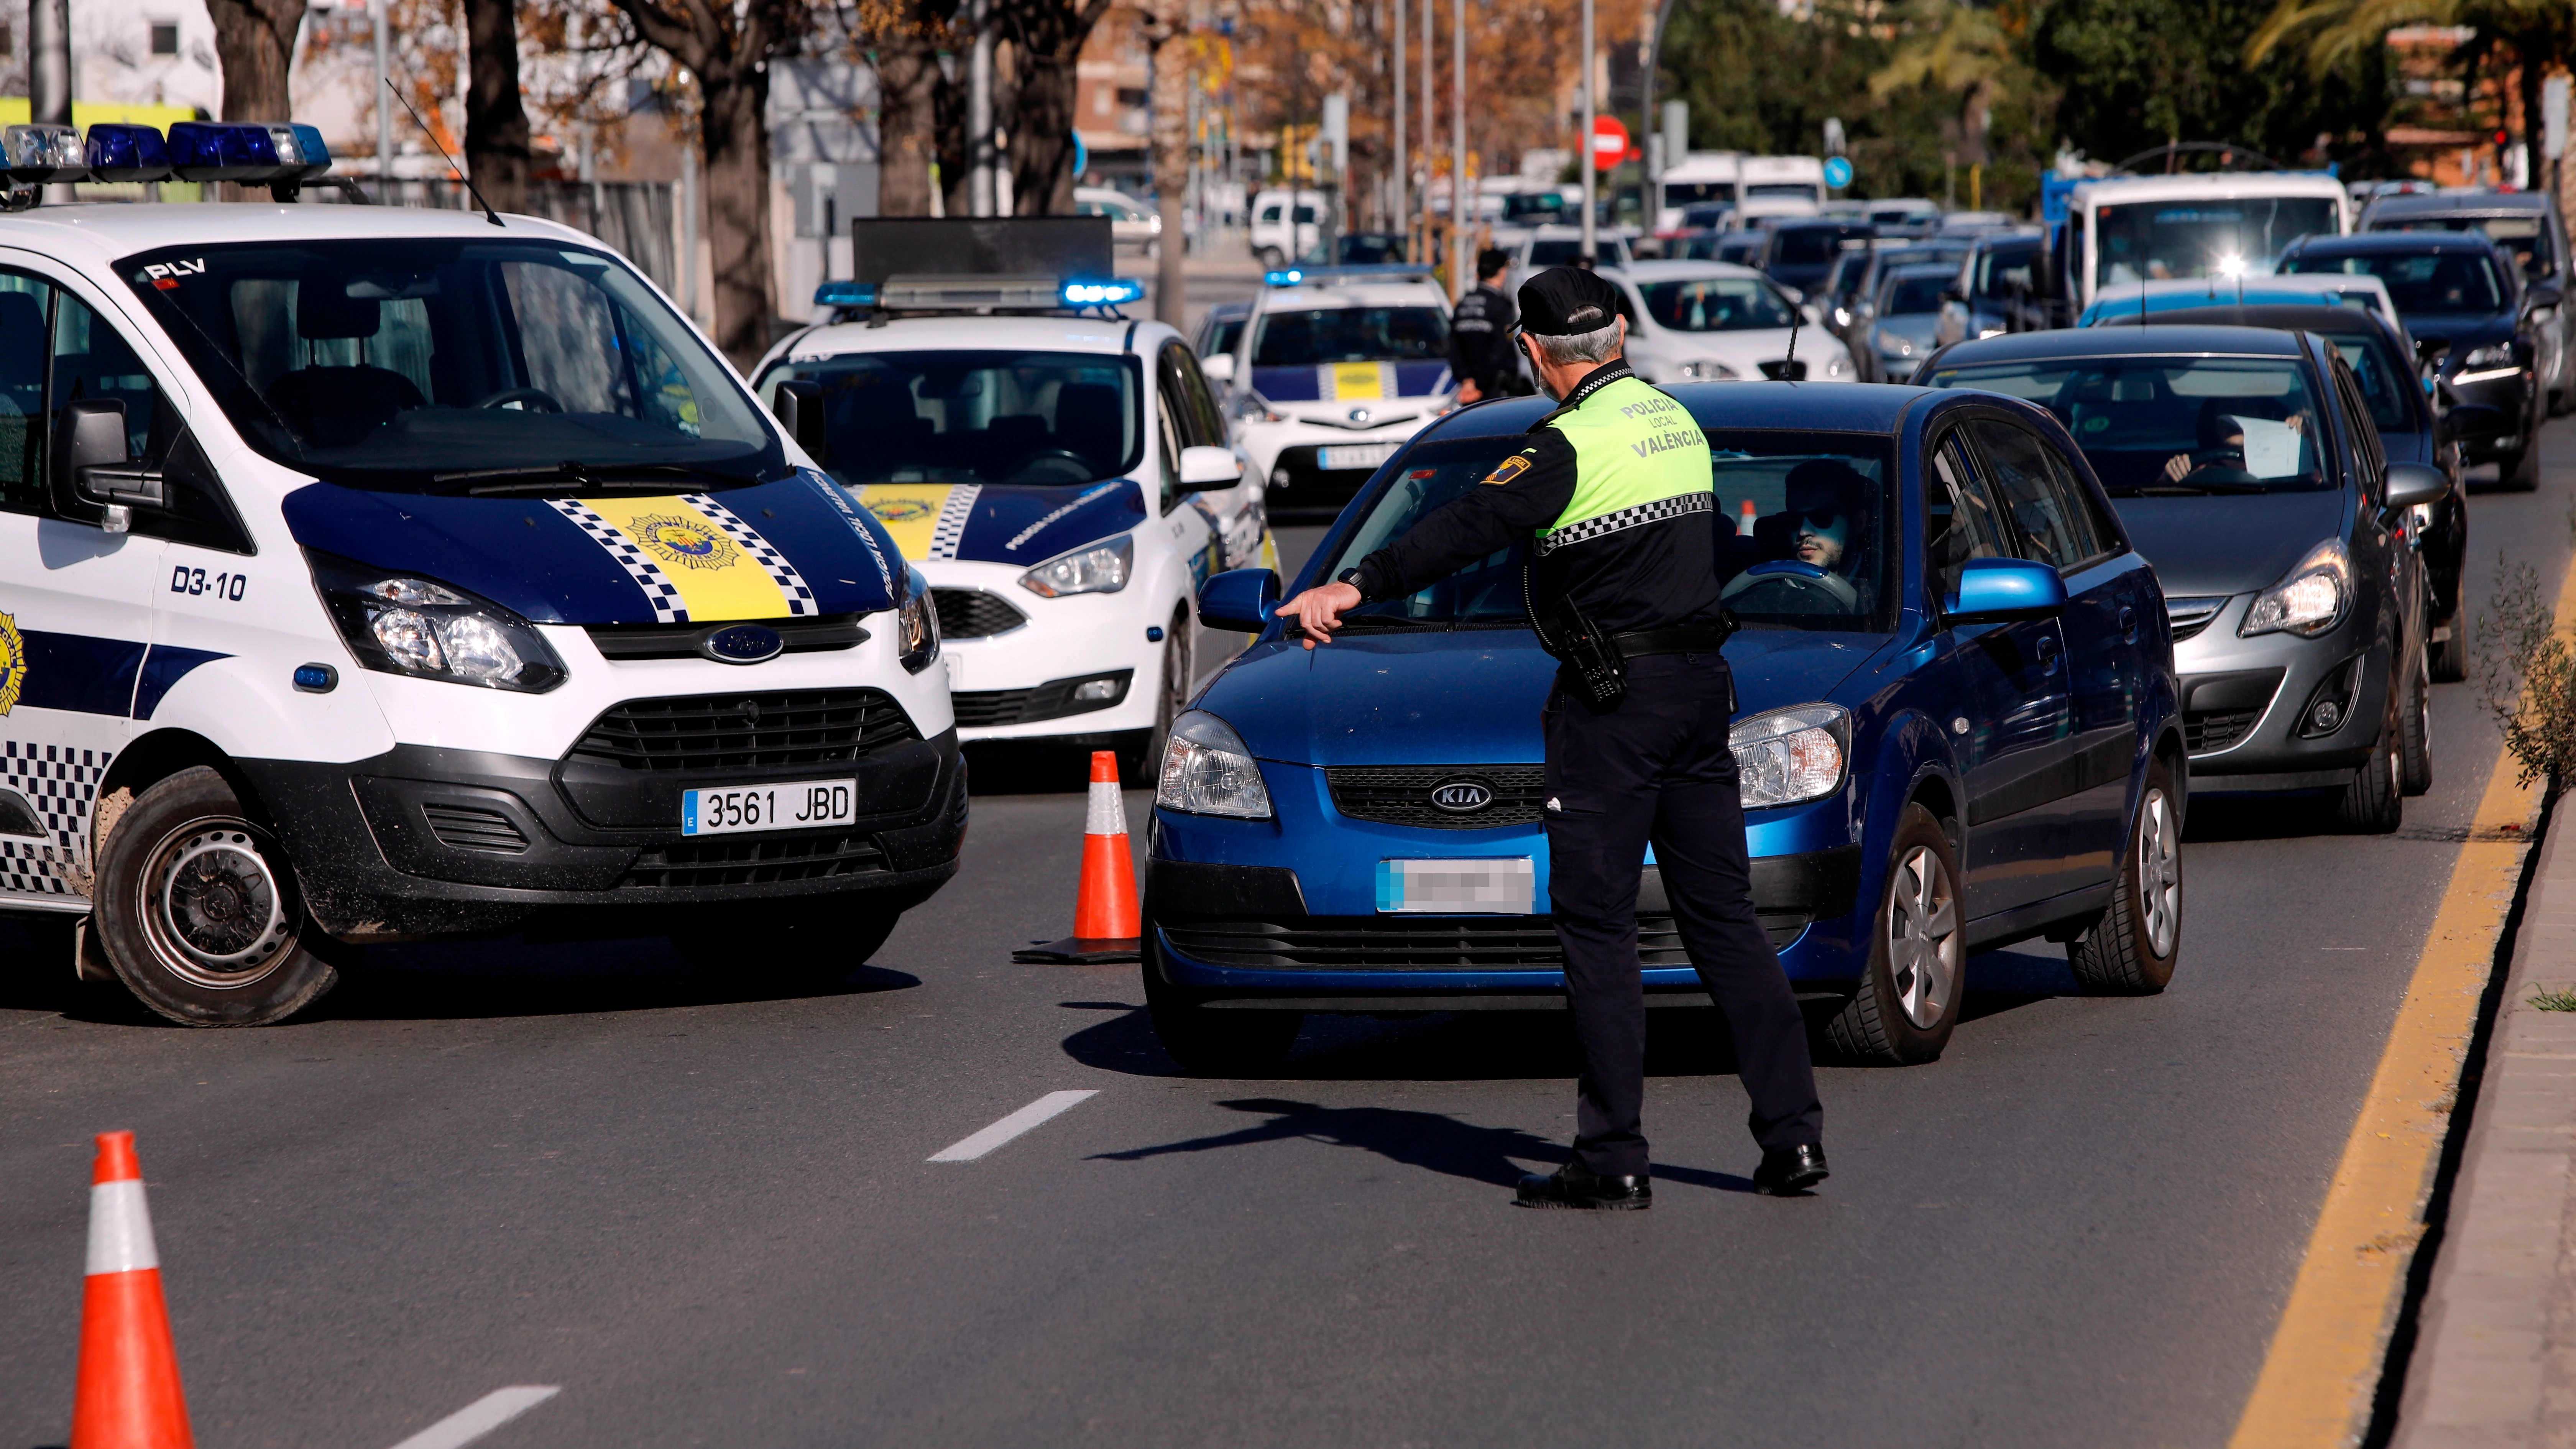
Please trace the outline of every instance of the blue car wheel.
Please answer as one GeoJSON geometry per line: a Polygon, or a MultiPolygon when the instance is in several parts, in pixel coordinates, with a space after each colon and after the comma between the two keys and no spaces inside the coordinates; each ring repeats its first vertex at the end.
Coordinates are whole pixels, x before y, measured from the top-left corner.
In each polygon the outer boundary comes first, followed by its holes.
{"type": "Polygon", "coordinates": [[[2099,922],[2067,947],[2070,970],[2089,995],[2146,995],[2159,993],[2169,984],[2178,956],[2182,904],[2181,819],[2167,764],[2160,758],[2151,765],[2133,834],[2115,882],[2113,897],[2099,922]]]}
{"type": "Polygon", "coordinates": [[[1827,1029],[1833,1045],[1848,1056],[1889,1065],[1913,1065],[1938,1060],[1956,1023],[1963,989],[1967,937],[1956,849],[1936,818],[1920,804],[1907,805],[1895,833],[1873,925],[1869,961],[1858,991],[1827,1029]]]}

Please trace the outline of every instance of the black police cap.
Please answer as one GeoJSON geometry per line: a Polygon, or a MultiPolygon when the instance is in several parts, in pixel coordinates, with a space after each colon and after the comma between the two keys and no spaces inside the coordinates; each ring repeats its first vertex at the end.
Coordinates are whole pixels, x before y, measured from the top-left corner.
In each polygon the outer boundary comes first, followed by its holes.
{"type": "Polygon", "coordinates": [[[1590,271],[1561,266],[1543,271],[1522,286],[1517,297],[1523,330],[1534,335],[1565,336],[1593,332],[1611,324],[1618,315],[1619,294],[1614,284],[1590,271]]]}

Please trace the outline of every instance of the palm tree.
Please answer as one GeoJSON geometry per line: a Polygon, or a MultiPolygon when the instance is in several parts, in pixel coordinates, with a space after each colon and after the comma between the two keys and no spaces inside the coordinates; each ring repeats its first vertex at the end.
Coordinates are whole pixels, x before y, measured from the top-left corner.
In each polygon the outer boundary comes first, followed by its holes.
{"type": "Polygon", "coordinates": [[[1871,95],[1881,99],[1896,91],[1921,84],[1959,93],[1960,161],[1973,166],[1987,161],[1986,137],[1992,105],[2003,90],[2003,78],[2015,62],[2013,39],[1995,10],[1957,0],[1908,0],[1899,23],[1908,36],[1887,65],[1869,77],[1871,95]]]}

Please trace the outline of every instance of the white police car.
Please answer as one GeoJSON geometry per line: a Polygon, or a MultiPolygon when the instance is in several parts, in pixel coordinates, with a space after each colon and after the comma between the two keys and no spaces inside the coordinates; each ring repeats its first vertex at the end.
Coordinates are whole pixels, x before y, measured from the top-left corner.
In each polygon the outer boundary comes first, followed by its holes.
{"type": "MultiPolygon", "coordinates": [[[[544,924],[553,931],[672,935],[696,958],[740,970],[853,967],[956,868],[968,800],[927,591],[883,527],[774,423],[717,352],[631,266],[584,234],[540,219],[357,205],[28,205],[0,218],[0,910],[58,931],[86,975],[112,973],[153,1009],[180,1022],[230,1026],[278,1021],[322,994],[357,943],[544,924]]],[[[12,178],[310,182],[328,158],[251,125],[147,127],[9,128],[12,178]]]]}
{"type": "Polygon", "coordinates": [[[1374,471],[1423,425],[1454,406],[1457,385],[1449,367],[1449,307],[1445,295],[1424,269],[1400,265],[1278,269],[1269,273],[1233,352],[1206,359],[1209,375],[1227,384],[1236,437],[1271,515],[1332,515],[1340,510],[1374,471]]]}
{"type": "Polygon", "coordinates": [[[1160,755],[1163,732],[1191,694],[1194,591],[1212,571],[1275,560],[1257,485],[1246,485],[1220,408],[1186,339],[1169,326],[1117,314],[1143,291],[1139,282],[1108,279],[1108,228],[1089,218],[1049,218],[1007,222],[875,221],[860,224],[858,271],[877,280],[825,283],[816,300],[842,317],[782,340],[752,374],[764,397],[802,388],[819,405],[820,427],[809,445],[926,574],[940,615],[961,738],[970,743],[1080,744],[1122,750],[1131,776],[1160,755]],[[1001,231],[1018,246],[1012,257],[979,256],[976,240],[1001,231]],[[997,278],[990,269],[1050,263],[1054,276],[997,278]]]}

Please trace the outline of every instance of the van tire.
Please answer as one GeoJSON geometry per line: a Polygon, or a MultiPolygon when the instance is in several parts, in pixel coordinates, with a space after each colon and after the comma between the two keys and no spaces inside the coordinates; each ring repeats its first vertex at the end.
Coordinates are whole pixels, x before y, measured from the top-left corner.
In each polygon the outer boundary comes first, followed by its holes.
{"type": "Polygon", "coordinates": [[[2066,946],[2071,973],[2087,995],[2152,995],[2168,986],[2178,957],[2183,903],[2181,820],[2166,761],[2157,758],[2150,766],[2131,840],[2115,879],[2113,895],[2101,918],[2083,935],[2066,946]]]}
{"type": "Polygon", "coordinates": [[[257,1026],[282,1022],[333,988],[354,950],[331,940],[305,911],[285,852],[218,771],[199,765],[178,772],[144,789],[116,822],[100,853],[92,924],[118,977],[140,1001],[169,1020],[197,1026],[257,1026]]]}

